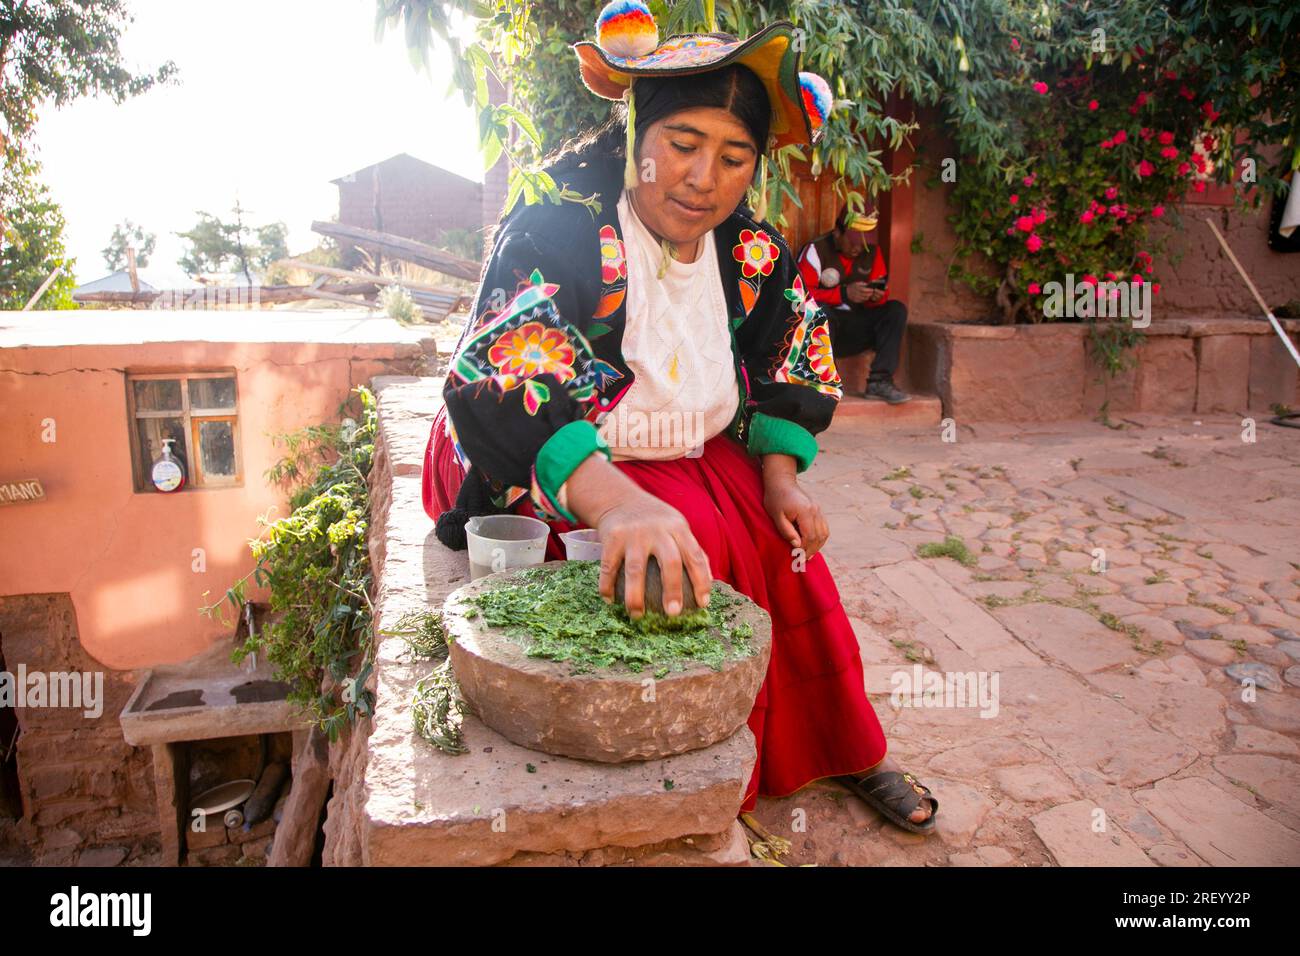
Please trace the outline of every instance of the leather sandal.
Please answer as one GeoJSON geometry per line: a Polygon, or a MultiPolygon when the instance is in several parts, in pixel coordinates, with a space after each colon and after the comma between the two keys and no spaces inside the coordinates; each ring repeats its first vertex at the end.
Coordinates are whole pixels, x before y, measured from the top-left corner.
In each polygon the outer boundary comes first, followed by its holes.
{"type": "Polygon", "coordinates": [[[840,776],[835,778],[893,823],[911,832],[926,834],[934,831],[939,804],[928,787],[921,784],[909,773],[889,770],[876,772],[862,779],[849,775],[840,776]],[[924,798],[931,800],[931,814],[923,823],[916,823],[909,819],[910,814],[920,807],[924,798]]]}

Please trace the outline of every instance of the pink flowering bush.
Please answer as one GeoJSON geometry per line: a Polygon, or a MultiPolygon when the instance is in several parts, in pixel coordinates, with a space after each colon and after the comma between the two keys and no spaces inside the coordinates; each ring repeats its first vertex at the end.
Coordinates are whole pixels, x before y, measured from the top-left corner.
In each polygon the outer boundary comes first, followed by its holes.
{"type": "MultiPolygon", "coordinates": [[[[1086,279],[1149,283],[1158,309],[1159,280],[1167,239],[1180,225],[1178,205],[1213,183],[1232,183],[1235,163],[1259,146],[1232,137],[1226,116],[1246,129],[1255,107],[1245,89],[1260,75],[1276,88],[1276,78],[1262,72],[1234,78],[1225,75],[1225,63],[1210,59],[1211,44],[1182,42],[1182,19],[1166,29],[1133,5],[1129,22],[1108,21],[1106,54],[1090,50],[1087,30],[1054,24],[1052,33],[1035,37],[1019,30],[990,76],[980,104],[995,113],[1001,97],[1008,146],[996,164],[977,149],[964,155],[951,201],[951,221],[962,243],[950,272],[979,292],[996,295],[1000,322],[1043,322],[1048,282],[1065,284],[1067,272],[1086,279]]],[[[1259,177],[1264,192],[1275,190],[1275,167],[1259,177]]],[[[1182,14],[1191,24],[1204,14],[1190,8],[1182,14]]],[[[1272,15],[1282,16],[1281,7],[1265,4],[1272,15]]],[[[1237,183],[1239,201],[1247,190],[1237,183]]]]}

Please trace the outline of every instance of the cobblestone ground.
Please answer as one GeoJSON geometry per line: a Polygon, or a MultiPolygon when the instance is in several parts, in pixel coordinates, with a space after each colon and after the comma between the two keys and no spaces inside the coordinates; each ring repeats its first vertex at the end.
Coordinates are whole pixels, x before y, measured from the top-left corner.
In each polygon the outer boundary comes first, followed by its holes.
{"type": "Polygon", "coordinates": [[[1111,426],[1089,423],[963,428],[949,444],[937,434],[874,434],[846,419],[821,436],[822,453],[805,479],[828,517],[832,533],[824,552],[859,638],[868,692],[886,731],[891,755],[931,788],[939,801],[938,832],[923,837],[900,830],[832,781],[820,781],[785,799],[760,799],[755,816],[770,832],[791,842],[785,865],[1300,865],[1300,432],[1259,421],[1251,443],[1238,417],[1174,420],[1137,415],[1111,426]],[[926,707],[940,695],[895,682],[932,672],[951,682],[958,674],[984,675],[987,695],[926,707]]]}

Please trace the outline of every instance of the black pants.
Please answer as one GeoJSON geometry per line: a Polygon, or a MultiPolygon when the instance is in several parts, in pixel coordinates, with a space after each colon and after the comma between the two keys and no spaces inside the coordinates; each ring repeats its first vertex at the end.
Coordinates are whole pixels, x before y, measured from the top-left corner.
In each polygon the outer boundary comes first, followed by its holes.
{"type": "Polygon", "coordinates": [[[891,300],[879,306],[868,306],[864,304],[851,304],[847,310],[835,308],[829,309],[832,352],[836,357],[856,355],[868,349],[874,349],[875,353],[868,380],[891,380],[898,366],[900,351],[907,319],[907,308],[901,301],[891,300]]]}

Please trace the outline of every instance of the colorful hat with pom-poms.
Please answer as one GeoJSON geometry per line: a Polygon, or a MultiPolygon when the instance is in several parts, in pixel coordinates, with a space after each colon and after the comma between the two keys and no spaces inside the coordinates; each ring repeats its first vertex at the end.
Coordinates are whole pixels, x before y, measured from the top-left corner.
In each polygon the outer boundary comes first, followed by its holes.
{"type": "Polygon", "coordinates": [[[660,43],[657,25],[647,5],[639,0],[613,0],[603,7],[595,22],[597,42],[583,41],[574,44],[584,84],[596,95],[613,100],[626,99],[629,105],[626,185],[633,188],[638,180],[632,155],[635,112],[633,85],[636,77],[699,74],[740,62],[752,70],[764,83],[772,106],[771,147],[815,144],[833,104],[830,88],[819,75],[799,71],[800,52],[794,48],[794,26],[788,21],[777,21],[744,40],[719,32],[675,35],[660,43]]]}

